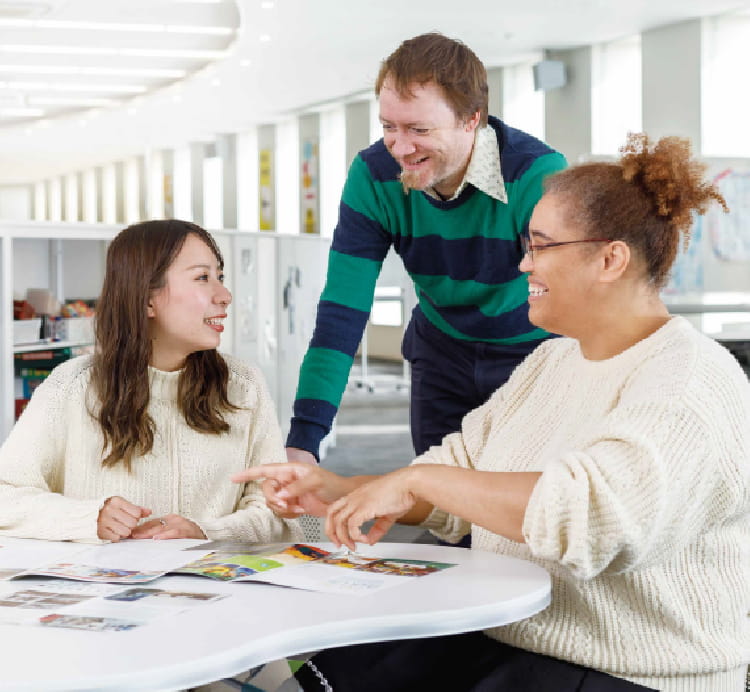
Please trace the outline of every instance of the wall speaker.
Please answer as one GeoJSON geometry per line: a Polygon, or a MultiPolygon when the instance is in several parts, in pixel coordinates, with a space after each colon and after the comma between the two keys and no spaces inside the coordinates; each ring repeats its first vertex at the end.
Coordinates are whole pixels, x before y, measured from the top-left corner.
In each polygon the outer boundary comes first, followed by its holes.
{"type": "Polygon", "coordinates": [[[562,61],[554,60],[544,60],[533,65],[533,71],[534,89],[537,91],[545,91],[565,86],[566,82],[566,70],[565,65],[562,61]]]}

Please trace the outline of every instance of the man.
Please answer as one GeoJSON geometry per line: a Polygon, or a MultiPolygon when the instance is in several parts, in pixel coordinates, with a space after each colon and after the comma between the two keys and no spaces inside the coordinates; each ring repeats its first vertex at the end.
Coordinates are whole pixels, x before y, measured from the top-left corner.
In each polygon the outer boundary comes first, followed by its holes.
{"type": "Polygon", "coordinates": [[[482,404],[508,378],[514,367],[548,335],[527,322],[528,285],[517,267],[521,260],[520,239],[542,190],[542,178],[566,166],[563,156],[529,135],[488,116],[487,71],[474,53],[462,43],[432,32],[406,41],[383,62],[375,85],[385,137],[357,155],[348,172],[330,254],[327,282],[319,303],[315,330],[301,369],[287,449],[289,460],[315,462],[322,437],[329,431],[348,378],[349,371],[371,309],[376,279],[389,247],[393,244],[414,282],[418,301],[404,338],[403,353],[411,365],[411,431],[417,455],[458,429],[464,414],[482,404]]]}

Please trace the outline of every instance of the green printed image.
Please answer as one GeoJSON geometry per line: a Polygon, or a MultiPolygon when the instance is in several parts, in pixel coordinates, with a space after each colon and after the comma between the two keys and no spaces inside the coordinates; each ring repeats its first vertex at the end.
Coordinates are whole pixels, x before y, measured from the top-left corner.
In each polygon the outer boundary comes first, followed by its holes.
{"type": "Polygon", "coordinates": [[[180,573],[196,574],[222,580],[231,580],[282,567],[282,563],[265,556],[239,554],[211,553],[177,570],[180,573]]]}

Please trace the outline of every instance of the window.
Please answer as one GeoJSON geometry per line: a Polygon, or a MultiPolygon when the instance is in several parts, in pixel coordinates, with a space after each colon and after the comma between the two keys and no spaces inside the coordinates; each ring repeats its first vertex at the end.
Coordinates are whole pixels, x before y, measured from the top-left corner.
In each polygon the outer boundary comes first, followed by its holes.
{"type": "Polygon", "coordinates": [[[592,89],[591,99],[592,115],[592,153],[598,155],[617,155],[620,146],[624,144],[628,132],[638,132],[642,130],[642,103],[641,48],[640,36],[634,36],[615,41],[593,45],[591,53],[591,67],[592,89]]]}
{"type": "Polygon", "coordinates": [[[750,60],[750,10],[739,13],[717,16],[704,19],[702,27],[702,92],[701,105],[703,154],[707,156],[724,157],[750,157],[750,137],[748,133],[748,115],[750,111],[750,91],[747,87],[745,73],[750,60]]]}
{"type": "Polygon", "coordinates": [[[533,71],[533,64],[539,60],[532,60],[527,62],[505,67],[503,74],[503,120],[509,125],[520,129],[542,140],[545,136],[545,110],[544,92],[534,90],[533,71]]]}

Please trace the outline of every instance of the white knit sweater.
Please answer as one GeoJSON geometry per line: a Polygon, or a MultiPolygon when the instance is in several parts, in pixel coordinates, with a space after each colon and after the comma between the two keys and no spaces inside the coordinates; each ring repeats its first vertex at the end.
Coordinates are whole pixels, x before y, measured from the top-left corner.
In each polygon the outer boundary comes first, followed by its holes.
{"type": "Polygon", "coordinates": [[[240,485],[230,482],[230,475],[256,464],[286,461],[275,412],[260,371],[224,355],[229,368],[228,399],[242,409],[224,414],[231,430],[218,436],[193,431],[186,423],[177,406],[178,372],[163,372],[150,367],[151,397],[148,411],[156,426],[152,452],[133,461],[131,473],[120,464],[110,468],[102,468],[102,436],[99,426],[89,414],[91,356],[78,357],[58,366],[36,392],[0,450],[0,535],[53,540],[97,541],[97,516],[106,499],[114,495],[153,510],[152,518],[174,512],[196,522],[210,539],[238,539],[260,542],[298,540],[302,534],[296,521],[281,521],[267,507],[257,484],[240,485]]]}
{"type": "MultiPolygon", "coordinates": [[[[476,526],[472,528],[473,548],[534,560],[552,573],[552,604],[545,611],[522,622],[488,631],[492,637],[512,645],[591,667],[657,689],[672,692],[742,692],[750,647],[750,384],[738,364],[725,349],[696,331],[683,318],[675,317],[655,333],[617,356],[603,361],[585,360],[575,339],[553,339],[536,349],[484,406],[466,415],[460,430],[420,457],[415,463],[440,463],[485,470],[543,472],[531,496],[523,526],[526,544],[518,544],[476,526]]],[[[469,531],[469,524],[436,508],[424,524],[449,541],[469,531]]]]}

